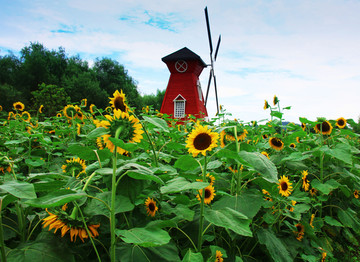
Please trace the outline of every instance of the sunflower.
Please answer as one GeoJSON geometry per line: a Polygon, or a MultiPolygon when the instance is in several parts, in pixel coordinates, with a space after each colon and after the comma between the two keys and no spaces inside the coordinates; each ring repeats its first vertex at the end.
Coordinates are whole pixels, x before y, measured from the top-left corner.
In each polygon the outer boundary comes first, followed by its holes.
{"type": "Polygon", "coordinates": [[[327,254],[326,252],[322,252],[322,255],[321,262],[325,262],[327,254]]]}
{"type": "Polygon", "coordinates": [[[279,101],[278,97],[275,95],[274,94],[273,103],[274,107],[279,101]]]}
{"type": "Polygon", "coordinates": [[[265,156],[269,159],[270,159],[269,154],[267,152],[263,151],[260,153],[265,156]]]}
{"type": "Polygon", "coordinates": [[[7,120],[10,120],[12,118],[16,119],[16,115],[14,113],[10,111],[8,114],[7,120]]]}
{"type": "Polygon", "coordinates": [[[76,114],[77,114],[77,110],[76,109],[73,105],[69,105],[65,106],[63,110],[64,114],[64,116],[68,118],[68,119],[72,119],[75,118],[76,114]]]}
{"type": "Polygon", "coordinates": [[[24,120],[26,122],[30,122],[31,118],[30,113],[26,111],[24,111],[21,115],[22,120],[24,120]]]}
{"type": "Polygon", "coordinates": [[[301,127],[304,132],[306,129],[306,124],[305,123],[301,123],[301,127]]]}
{"type": "Polygon", "coordinates": [[[312,214],[311,217],[309,225],[313,228],[314,228],[313,223],[315,216],[315,214],[312,214]]]}
{"type": "Polygon", "coordinates": [[[270,147],[271,147],[276,150],[279,151],[283,149],[284,145],[284,144],[281,139],[280,139],[276,137],[271,137],[269,140],[270,147]]]}
{"type": "Polygon", "coordinates": [[[145,202],[145,205],[147,209],[147,214],[150,216],[154,217],[156,213],[157,210],[158,212],[158,206],[157,208],[156,203],[152,198],[148,197],[145,202]]]}
{"type": "MultiPolygon", "coordinates": [[[[205,188],[204,203],[206,204],[210,204],[216,194],[215,195],[215,190],[213,186],[213,185],[210,184],[210,185],[205,188]]],[[[196,196],[199,201],[201,201],[202,191],[202,189],[200,189],[199,192],[200,193],[196,195],[198,196],[196,196]]]]}
{"type": "Polygon", "coordinates": [[[291,202],[291,206],[289,210],[292,212],[294,211],[294,206],[295,206],[297,202],[293,200],[291,202]]]}
{"type": "Polygon", "coordinates": [[[321,123],[316,124],[314,128],[317,133],[321,133],[320,132],[324,135],[330,135],[332,131],[333,127],[332,127],[331,123],[328,122],[328,121],[324,121],[321,123]]]}
{"type": "MultiPolygon", "coordinates": [[[[133,116],[119,110],[115,110],[113,116],[105,115],[108,121],[101,121],[99,125],[109,129],[109,134],[102,135],[103,141],[108,149],[113,153],[115,149],[115,145],[110,141],[109,137],[115,138],[115,134],[119,128],[121,130],[119,136],[125,143],[139,143],[143,137],[142,135],[143,131],[139,120],[133,116]]],[[[117,146],[116,152],[120,154],[126,154],[127,151],[117,146]]]]}
{"type": "Polygon", "coordinates": [[[223,258],[222,257],[223,255],[221,251],[217,250],[216,251],[216,256],[215,254],[216,257],[215,262],[223,262],[223,258]]]}
{"type": "Polygon", "coordinates": [[[269,192],[267,190],[263,189],[262,190],[263,195],[264,193],[264,198],[267,202],[268,201],[272,202],[273,201],[271,197],[269,196],[271,196],[269,192]]]}
{"type": "Polygon", "coordinates": [[[315,188],[311,188],[309,191],[310,195],[312,196],[316,196],[317,192],[318,192],[315,188]]]}
{"type": "Polygon", "coordinates": [[[56,117],[61,118],[62,116],[62,114],[61,113],[57,113],[56,117]]]}
{"type": "Polygon", "coordinates": [[[15,102],[14,104],[13,102],[13,106],[15,110],[19,111],[23,111],[25,107],[23,103],[19,102],[15,102]]]}
{"type": "Polygon", "coordinates": [[[0,113],[3,109],[3,108],[0,104],[0,113]]]}
{"type": "Polygon", "coordinates": [[[94,115],[94,109],[95,111],[96,107],[94,104],[91,104],[89,108],[92,115],[93,113],[94,115]]]}
{"type": "Polygon", "coordinates": [[[263,139],[267,139],[268,137],[268,135],[267,134],[263,134],[262,137],[263,139]]]}
{"type": "MultiPolygon", "coordinates": [[[[89,236],[85,228],[81,224],[74,226],[70,225],[70,221],[66,221],[66,219],[62,219],[59,215],[51,213],[46,208],[46,212],[50,215],[48,217],[44,218],[42,224],[43,224],[43,228],[45,228],[49,225],[49,231],[54,228],[55,229],[54,234],[58,231],[57,230],[61,231],[61,237],[62,237],[66,236],[64,235],[69,232],[71,242],[76,242],[76,239],[78,235],[82,242],[84,242],[84,239],[88,238],[89,236]]],[[[87,225],[88,230],[90,234],[90,237],[95,238],[93,237],[99,236],[99,234],[97,230],[100,226],[100,224],[90,224],[92,225],[87,225]]]]}
{"type": "Polygon", "coordinates": [[[296,137],[296,139],[297,143],[301,143],[300,137],[296,137]]]}
{"type": "Polygon", "coordinates": [[[358,190],[354,190],[354,197],[358,199],[359,197],[359,195],[360,191],[358,190]]]}
{"type": "Polygon", "coordinates": [[[44,106],[42,105],[41,105],[38,110],[38,111],[41,115],[43,112],[42,111],[44,106]]]}
{"type": "Polygon", "coordinates": [[[287,197],[290,195],[292,190],[293,190],[291,184],[293,183],[289,182],[289,181],[288,177],[283,176],[281,177],[280,177],[278,185],[279,190],[279,194],[280,194],[287,197]]]}
{"type": "Polygon", "coordinates": [[[73,158],[69,160],[66,160],[67,164],[62,166],[63,172],[66,173],[70,174],[74,177],[78,178],[81,174],[85,174],[86,173],[85,169],[86,169],[85,161],[80,159],[81,158],[73,158]]]}
{"type": "Polygon", "coordinates": [[[337,119],[336,122],[336,126],[337,126],[341,129],[345,127],[347,122],[346,119],[345,119],[342,117],[341,117],[337,119]]]}
{"type": "Polygon", "coordinates": [[[84,119],[84,115],[79,106],[75,105],[76,115],[75,113],[74,118],[78,118],[78,119],[82,120],[84,119]]]}
{"type": "Polygon", "coordinates": [[[85,98],[81,100],[81,105],[82,107],[86,107],[87,105],[87,99],[85,98]]]}
{"type": "Polygon", "coordinates": [[[310,183],[309,185],[309,180],[307,179],[308,173],[308,171],[307,170],[303,170],[302,172],[301,170],[302,178],[302,182],[303,180],[302,186],[305,191],[309,191],[310,183]]]}
{"type": "Polygon", "coordinates": [[[81,133],[81,125],[77,123],[77,135],[80,135],[81,133]]]}
{"type": "Polygon", "coordinates": [[[299,242],[300,241],[303,239],[304,233],[304,225],[303,225],[299,223],[295,225],[296,231],[293,232],[296,234],[296,238],[299,242]]]}
{"type": "Polygon", "coordinates": [[[189,147],[188,152],[194,155],[192,156],[195,157],[200,153],[204,155],[205,156],[207,151],[210,151],[217,146],[217,142],[219,135],[219,134],[208,129],[208,126],[203,126],[199,124],[198,124],[194,130],[188,135],[188,137],[186,141],[186,147],[189,147]]]}
{"type": "Polygon", "coordinates": [[[265,100],[264,104],[264,108],[263,106],[264,110],[265,110],[269,108],[270,106],[267,101],[268,100],[265,100]]]}
{"type": "Polygon", "coordinates": [[[127,113],[129,109],[129,108],[126,102],[126,98],[125,95],[122,90],[121,90],[120,94],[118,90],[116,90],[113,94],[113,98],[109,97],[110,101],[110,103],[116,112],[116,110],[119,110],[127,113]]]}
{"type": "Polygon", "coordinates": [[[296,144],[294,143],[292,143],[288,146],[291,148],[295,148],[296,146],[296,144]]]}

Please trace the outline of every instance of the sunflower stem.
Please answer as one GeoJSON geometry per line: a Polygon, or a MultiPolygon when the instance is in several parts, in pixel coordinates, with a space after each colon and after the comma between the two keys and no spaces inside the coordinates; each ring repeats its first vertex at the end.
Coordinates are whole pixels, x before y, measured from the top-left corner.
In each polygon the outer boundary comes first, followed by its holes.
{"type": "Polygon", "coordinates": [[[153,141],[152,140],[149,134],[148,133],[148,132],[145,125],[140,121],[141,124],[143,128],[149,142],[151,146],[153,153],[155,165],[155,167],[158,167],[158,162],[156,152],[153,141]]]}
{"type": "MultiPolygon", "coordinates": [[[[204,215],[204,203],[205,193],[205,189],[203,189],[202,192],[201,196],[200,209],[200,218],[199,223],[198,242],[198,252],[201,252],[202,242],[203,231],[204,215]]],[[[205,154],[204,161],[204,167],[202,170],[203,181],[206,181],[206,177],[207,161],[206,155],[205,154]]]]}
{"type": "MultiPolygon", "coordinates": [[[[236,194],[239,194],[241,181],[241,173],[243,172],[240,172],[240,164],[237,164],[237,173],[236,171],[237,176],[236,189],[236,194]]],[[[240,150],[240,144],[238,140],[237,132],[237,128],[238,127],[234,126],[234,135],[235,139],[236,149],[237,154],[239,154],[240,150]]]]}
{"type": "Polygon", "coordinates": [[[82,190],[83,191],[85,192],[92,179],[96,174],[96,172],[93,172],[88,178],[82,190]]]}
{"type": "Polygon", "coordinates": [[[76,202],[74,202],[74,203],[79,210],[81,218],[82,218],[82,221],[84,225],[86,231],[88,235],[93,247],[98,259],[98,261],[102,262],[101,261],[101,259],[98,252],[95,244],[91,236],[91,234],[85,221],[85,219],[81,210],[76,202]]]}
{"type": "MultiPolygon", "coordinates": [[[[116,241],[115,230],[115,208],[116,190],[117,186],[116,185],[116,179],[117,159],[117,146],[115,146],[112,162],[113,162],[112,187],[111,185],[111,196],[110,217],[110,231],[111,235],[110,254],[111,262],[115,262],[116,253],[115,252],[115,245],[116,241]]],[[[115,134],[115,138],[118,139],[123,128],[121,125],[116,131],[115,134]]]]}
{"type": "Polygon", "coordinates": [[[5,244],[4,242],[3,233],[2,214],[2,199],[0,199],[0,237],[1,253],[1,259],[2,257],[1,261],[6,262],[5,244]]]}

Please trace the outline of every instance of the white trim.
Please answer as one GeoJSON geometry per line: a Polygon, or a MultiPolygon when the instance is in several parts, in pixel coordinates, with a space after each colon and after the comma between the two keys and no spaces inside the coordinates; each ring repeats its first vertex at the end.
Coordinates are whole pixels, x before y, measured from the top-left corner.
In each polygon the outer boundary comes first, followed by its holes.
{"type": "Polygon", "coordinates": [[[173,100],[174,104],[174,118],[181,118],[185,117],[186,113],[185,115],[186,99],[180,94],[173,100]]]}

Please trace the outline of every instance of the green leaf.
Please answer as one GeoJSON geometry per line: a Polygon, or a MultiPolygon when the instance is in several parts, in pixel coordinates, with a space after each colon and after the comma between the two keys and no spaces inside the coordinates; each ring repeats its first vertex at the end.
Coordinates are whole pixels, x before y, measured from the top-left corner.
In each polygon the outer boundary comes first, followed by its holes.
{"type": "Polygon", "coordinates": [[[5,191],[18,198],[30,199],[34,199],[37,197],[35,191],[33,184],[28,183],[22,181],[14,180],[12,181],[6,181],[4,184],[0,185],[0,189],[1,189],[5,191]]]}
{"type": "Polygon", "coordinates": [[[93,151],[96,151],[96,148],[92,148],[85,146],[77,144],[73,144],[68,147],[68,151],[70,154],[78,156],[80,159],[87,160],[97,160],[97,157],[95,152],[93,151]]]}
{"type": "Polygon", "coordinates": [[[327,195],[333,190],[339,187],[342,184],[339,184],[336,180],[332,179],[331,179],[327,181],[323,184],[318,180],[314,179],[311,183],[312,187],[316,188],[317,189],[323,193],[323,194],[327,195]]]}
{"type": "Polygon", "coordinates": [[[290,262],[294,260],[290,257],[290,255],[283,242],[278,238],[276,236],[272,230],[270,229],[266,229],[260,228],[257,232],[257,236],[260,243],[266,246],[270,254],[274,261],[281,262],[290,262]]]}
{"type": "Polygon", "coordinates": [[[110,131],[107,128],[103,127],[99,127],[93,130],[88,134],[86,135],[87,139],[95,139],[100,136],[107,134],[110,131]]]}
{"type": "Polygon", "coordinates": [[[129,230],[122,230],[116,229],[115,231],[116,235],[120,237],[124,242],[139,245],[145,247],[149,247],[160,246],[166,244],[170,241],[171,237],[169,236],[168,232],[159,228],[155,227],[147,227],[143,228],[133,228],[129,230]]]}
{"type": "Polygon", "coordinates": [[[45,208],[58,206],[63,205],[66,203],[79,199],[86,196],[86,192],[78,192],[66,189],[62,189],[60,190],[54,191],[44,196],[35,199],[31,199],[25,202],[27,204],[34,207],[45,208]]]}
{"type": "Polygon", "coordinates": [[[135,151],[138,147],[136,143],[126,143],[122,140],[117,138],[111,137],[107,138],[116,146],[121,148],[127,151],[131,152],[135,151]]]}
{"type": "Polygon", "coordinates": [[[240,235],[252,237],[252,233],[249,227],[251,221],[243,214],[231,208],[225,207],[224,209],[220,210],[206,209],[204,216],[207,221],[217,226],[226,228],[231,230],[240,235]]]}
{"type": "Polygon", "coordinates": [[[20,262],[18,261],[27,262],[31,262],[35,261],[44,262],[61,262],[65,261],[70,262],[74,262],[75,260],[72,252],[68,252],[66,248],[62,247],[54,242],[42,241],[37,241],[33,242],[28,242],[20,245],[14,249],[10,250],[7,255],[7,262],[20,262]]]}
{"type": "MultiPolygon", "coordinates": [[[[109,208],[111,204],[111,192],[102,192],[104,193],[99,193],[94,196],[97,198],[91,199],[91,200],[84,210],[85,213],[90,216],[100,215],[104,215],[105,216],[110,217],[110,212],[109,208]],[[103,203],[104,201],[107,205],[107,206],[103,203]]],[[[130,200],[128,197],[121,195],[117,195],[115,199],[115,214],[126,212],[133,210],[135,206],[134,205],[130,200]]]]}
{"type": "Polygon", "coordinates": [[[272,116],[277,117],[277,118],[282,119],[283,113],[277,111],[273,111],[269,114],[272,116]]]}
{"type": "Polygon", "coordinates": [[[25,163],[30,166],[33,167],[39,167],[45,164],[45,161],[41,159],[25,159],[25,163]]]}
{"type": "Polygon", "coordinates": [[[226,207],[228,207],[240,212],[249,218],[253,218],[261,208],[264,202],[262,194],[257,191],[252,191],[248,190],[246,191],[242,191],[240,195],[236,196],[223,196],[217,201],[213,204],[212,208],[215,210],[221,210],[226,207]]]}
{"type": "Polygon", "coordinates": [[[321,147],[320,150],[321,151],[330,156],[342,161],[350,165],[352,165],[352,155],[351,151],[350,146],[342,143],[340,144],[336,144],[336,146],[332,149],[326,146],[321,147]]]}
{"type": "Polygon", "coordinates": [[[199,167],[199,163],[193,157],[189,155],[185,155],[183,156],[182,156],[175,162],[174,167],[183,170],[191,170],[195,169],[199,167]]]}
{"type": "Polygon", "coordinates": [[[182,261],[183,262],[203,262],[203,257],[201,253],[202,252],[197,252],[197,253],[192,251],[192,249],[188,249],[188,250],[185,255],[182,261]]]}
{"type": "Polygon", "coordinates": [[[207,165],[207,169],[210,170],[215,169],[221,166],[222,166],[222,162],[218,160],[216,160],[209,162],[207,165]]]}
{"type": "Polygon", "coordinates": [[[159,128],[163,131],[167,133],[169,133],[169,128],[167,122],[163,119],[157,117],[153,117],[143,116],[143,117],[145,121],[154,125],[159,128]]]}
{"type": "Polygon", "coordinates": [[[210,184],[207,182],[190,182],[185,179],[186,178],[180,177],[178,177],[168,181],[164,187],[163,185],[160,189],[161,193],[164,194],[175,193],[184,191],[192,189],[199,190],[204,188],[208,186],[210,184]]]}
{"type": "Polygon", "coordinates": [[[343,226],[340,222],[333,218],[328,216],[325,216],[324,219],[325,222],[330,225],[339,227],[343,227],[343,226]]]}
{"type": "Polygon", "coordinates": [[[241,151],[240,150],[239,155],[242,159],[246,161],[243,164],[250,167],[254,168],[255,170],[261,174],[264,179],[272,183],[278,183],[278,173],[276,167],[273,162],[272,162],[265,156],[257,152],[251,152],[241,151]]]}

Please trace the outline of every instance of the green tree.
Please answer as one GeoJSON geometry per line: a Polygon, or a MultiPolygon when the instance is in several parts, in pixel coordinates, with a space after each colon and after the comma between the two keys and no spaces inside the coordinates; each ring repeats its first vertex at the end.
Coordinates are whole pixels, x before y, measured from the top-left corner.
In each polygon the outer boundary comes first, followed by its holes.
{"type": "Polygon", "coordinates": [[[143,95],[142,98],[142,107],[149,106],[153,106],[154,111],[155,110],[159,110],[160,111],[163,100],[165,93],[166,90],[161,90],[163,91],[158,90],[157,91],[156,95],[152,94],[148,95],[143,95]]]}
{"type": "Polygon", "coordinates": [[[47,85],[43,83],[43,84],[39,85],[39,89],[35,91],[32,92],[33,98],[33,104],[35,108],[39,108],[42,104],[44,107],[42,111],[47,115],[54,115],[60,110],[67,104],[70,102],[70,98],[65,91],[64,88],[56,86],[57,85],[47,85]]]}

